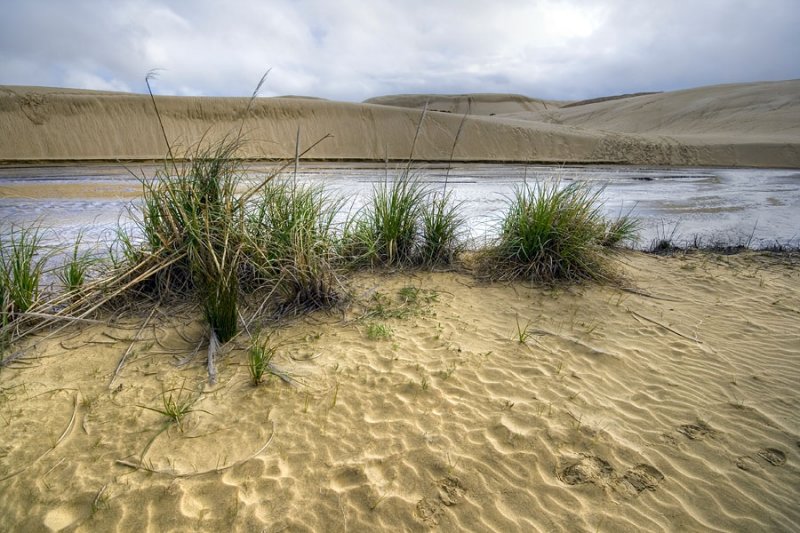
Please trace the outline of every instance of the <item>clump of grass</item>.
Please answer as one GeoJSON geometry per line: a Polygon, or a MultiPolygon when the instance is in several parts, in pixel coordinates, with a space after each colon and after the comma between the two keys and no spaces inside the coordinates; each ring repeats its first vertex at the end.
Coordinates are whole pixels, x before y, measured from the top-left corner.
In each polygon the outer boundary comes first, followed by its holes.
{"type": "Polygon", "coordinates": [[[365,304],[366,308],[359,319],[403,319],[428,312],[425,307],[436,301],[438,297],[438,292],[431,290],[425,290],[412,286],[406,286],[398,290],[396,299],[380,291],[376,291],[365,304]]]}
{"type": "Polygon", "coordinates": [[[419,262],[428,267],[452,265],[458,253],[463,250],[463,242],[461,236],[464,223],[458,212],[461,204],[453,201],[451,190],[443,192],[431,194],[421,210],[421,227],[422,231],[419,262]]]}
{"type": "Polygon", "coordinates": [[[413,286],[406,286],[398,289],[398,295],[405,304],[417,305],[420,295],[421,290],[417,287],[413,286]]]}
{"type": "Polygon", "coordinates": [[[327,194],[322,186],[301,185],[285,180],[277,180],[269,183],[249,209],[247,221],[249,240],[247,251],[250,266],[260,278],[273,280],[282,307],[287,309],[309,310],[334,306],[340,299],[341,287],[338,271],[337,239],[335,235],[334,218],[343,202],[327,194]]]}
{"type": "Polygon", "coordinates": [[[420,217],[423,211],[426,189],[407,171],[393,181],[386,180],[374,188],[370,201],[363,211],[357,215],[345,237],[348,255],[358,264],[367,263],[373,265],[393,266],[414,265],[418,260],[418,242],[420,231],[420,217]]]}
{"type": "Polygon", "coordinates": [[[182,430],[182,421],[184,417],[190,413],[200,411],[193,408],[199,397],[193,397],[190,391],[185,388],[185,381],[180,387],[162,392],[161,397],[162,403],[161,407],[152,407],[141,405],[139,407],[161,414],[169,419],[169,422],[177,424],[182,430]],[[173,394],[177,390],[177,395],[173,394]]]}
{"type": "MultiPolygon", "coordinates": [[[[116,241],[109,248],[112,268],[107,277],[85,286],[86,271],[76,243],[72,258],[60,274],[67,288],[85,287],[79,297],[49,301],[55,311],[50,318],[19,334],[6,335],[19,329],[12,315],[26,312],[36,301],[43,262],[35,259],[39,241],[37,231],[12,235],[10,246],[2,245],[1,265],[3,337],[17,339],[67,316],[82,318],[119,298],[143,296],[163,301],[170,298],[199,300],[211,330],[209,340],[209,378],[215,380],[213,361],[217,348],[238,333],[240,296],[265,287],[269,298],[279,295],[280,306],[301,310],[332,305],[338,301],[338,279],[333,265],[339,265],[331,224],[337,210],[320,201],[324,194],[315,190],[293,187],[264,192],[272,179],[288,167],[288,162],[256,183],[248,180],[238,154],[242,141],[243,123],[236,135],[212,142],[204,138],[179,158],[166,135],[148,74],[146,82],[168,151],[164,164],[152,178],[141,175],[142,203],[132,208],[133,226],[118,229],[116,241]],[[267,221],[265,228],[252,221],[267,221]]],[[[303,151],[297,150],[295,162],[329,136],[325,136],[303,151]]],[[[246,115],[263,81],[263,77],[250,101],[246,115]]]]}
{"type": "Polygon", "coordinates": [[[519,320],[519,315],[516,318],[516,332],[515,336],[520,344],[526,344],[532,333],[533,333],[530,326],[531,323],[529,319],[523,326],[519,320]]]}
{"type": "Polygon", "coordinates": [[[188,164],[179,166],[174,162],[157,171],[153,179],[143,179],[143,198],[140,226],[149,253],[138,252],[128,239],[121,240],[126,253],[135,264],[152,260],[164,266],[156,274],[148,279],[149,290],[201,295],[206,319],[221,343],[231,339],[238,331],[239,270],[244,242],[244,217],[237,192],[243,173],[235,154],[241,143],[234,141],[223,141],[209,147],[195,149],[188,164]]]}
{"type": "Polygon", "coordinates": [[[248,353],[248,368],[253,385],[257,386],[263,381],[264,375],[270,373],[270,364],[276,352],[276,348],[272,344],[269,335],[256,335],[252,340],[248,353]]]}
{"type": "Polygon", "coordinates": [[[91,259],[86,255],[80,253],[80,245],[83,234],[79,233],[72,248],[71,255],[67,258],[58,275],[65,291],[71,295],[77,295],[83,288],[87,280],[88,271],[92,263],[91,259]]]}
{"type": "MultiPolygon", "coordinates": [[[[680,250],[680,247],[675,244],[675,235],[679,226],[674,225],[670,231],[667,230],[667,226],[663,221],[658,229],[657,227],[657,235],[651,242],[647,252],[659,255],[667,255],[680,250]]],[[[695,242],[699,243],[697,238],[695,242]]]]}
{"type": "Polygon", "coordinates": [[[608,279],[610,273],[605,260],[609,248],[606,244],[619,242],[631,236],[632,227],[626,223],[612,227],[602,216],[598,199],[600,192],[582,183],[573,183],[563,187],[557,182],[538,182],[534,185],[526,184],[516,189],[501,224],[500,235],[496,243],[484,253],[482,266],[489,277],[497,279],[511,279],[522,278],[536,281],[551,282],[559,280],[608,279]]]}
{"type": "Polygon", "coordinates": [[[405,319],[415,312],[416,300],[410,302],[407,296],[401,295],[402,301],[400,305],[389,296],[382,292],[376,291],[371,297],[366,311],[361,318],[372,318],[387,319],[392,318],[405,319]]]}
{"type": "Polygon", "coordinates": [[[371,340],[382,340],[390,338],[392,334],[391,330],[386,324],[373,322],[367,325],[367,337],[371,340]]]}
{"type": "Polygon", "coordinates": [[[28,311],[36,304],[39,298],[39,286],[46,260],[41,254],[41,233],[38,227],[12,227],[7,242],[0,241],[0,282],[2,297],[2,306],[3,320],[8,323],[14,315],[28,311]]]}
{"type": "Polygon", "coordinates": [[[407,170],[393,181],[386,180],[374,188],[368,204],[351,222],[345,236],[345,254],[357,265],[364,264],[386,266],[419,266],[432,267],[451,264],[463,247],[461,241],[463,221],[458,212],[459,204],[454,202],[450,192],[433,192],[418,181],[407,170]]]}
{"type": "Polygon", "coordinates": [[[612,247],[621,245],[625,243],[635,243],[638,232],[640,228],[640,221],[628,213],[606,223],[605,228],[605,234],[600,243],[606,247],[612,247]]]}

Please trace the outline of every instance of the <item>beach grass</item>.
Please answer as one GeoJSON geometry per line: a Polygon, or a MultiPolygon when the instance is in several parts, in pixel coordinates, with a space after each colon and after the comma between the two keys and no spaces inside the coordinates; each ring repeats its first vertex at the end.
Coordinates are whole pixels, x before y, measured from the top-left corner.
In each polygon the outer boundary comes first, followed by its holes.
{"type": "Polygon", "coordinates": [[[276,348],[273,344],[269,335],[264,334],[260,334],[253,337],[248,352],[248,369],[251,379],[252,385],[257,386],[262,382],[265,375],[270,373],[270,364],[276,353],[276,348]]]}
{"type": "MultiPolygon", "coordinates": [[[[140,229],[147,247],[146,252],[169,266],[162,269],[149,281],[152,290],[176,293],[195,293],[202,298],[206,319],[221,343],[231,340],[238,330],[239,267],[245,240],[243,211],[240,207],[237,191],[243,175],[241,164],[235,155],[240,143],[234,140],[225,141],[206,147],[196,147],[190,154],[189,163],[179,166],[173,161],[157,171],[153,179],[143,179],[143,201],[141,209],[140,229]]],[[[128,253],[134,260],[140,253],[128,253]]]]}
{"type": "Polygon", "coordinates": [[[409,266],[418,263],[418,255],[420,224],[426,193],[425,189],[408,171],[404,171],[397,179],[385,181],[374,187],[371,197],[366,207],[352,221],[345,237],[347,254],[355,264],[363,264],[387,266],[409,266]]]}
{"type": "Polygon", "coordinates": [[[27,312],[39,301],[40,280],[46,263],[46,255],[43,255],[42,242],[42,234],[38,226],[27,227],[12,227],[6,242],[0,241],[0,285],[2,285],[2,311],[7,320],[15,315],[27,312]]]}
{"type": "Polygon", "coordinates": [[[564,186],[558,181],[519,185],[508,202],[508,207],[500,223],[500,234],[496,241],[480,253],[482,274],[493,279],[525,279],[547,283],[562,280],[608,280],[611,274],[606,259],[612,245],[633,237],[635,226],[628,218],[615,222],[609,222],[601,215],[599,197],[602,190],[577,181],[564,186]]]}
{"type": "Polygon", "coordinates": [[[519,344],[526,344],[532,333],[531,325],[531,321],[529,320],[524,324],[521,323],[518,315],[515,320],[516,320],[516,324],[515,337],[519,344]]]}
{"type": "Polygon", "coordinates": [[[76,295],[82,290],[87,280],[88,273],[93,261],[88,255],[80,252],[80,245],[83,237],[83,233],[79,233],[72,247],[70,255],[67,257],[58,274],[64,290],[69,294],[76,295]]]}
{"type": "Polygon", "coordinates": [[[386,180],[374,187],[367,204],[349,223],[345,232],[343,254],[354,266],[415,267],[433,268],[454,264],[459,253],[464,249],[462,238],[464,224],[459,212],[460,204],[455,202],[450,191],[432,191],[406,170],[393,180],[386,180]]]}
{"type": "Polygon", "coordinates": [[[295,180],[277,179],[268,184],[248,207],[246,261],[258,280],[267,282],[276,290],[279,308],[305,311],[333,306],[341,300],[342,291],[338,250],[338,241],[334,219],[342,205],[342,200],[328,194],[322,186],[298,185],[295,180]]]}
{"type": "Polygon", "coordinates": [[[369,323],[366,330],[367,338],[371,340],[384,340],[390,338],[392,335],[392,331],[390,327],[383,323],[375,322],[369,323]]]}
{"type": "Polygon", "coordinates": [[[185,388],[185,381],[179,388],[161,391],[161,406],[157,407],[153,407],[142,405],[138,407],[158,413],[166,417],[170,423],[177,424],[182,430],[182,420],[189,414],[198,410],[193,407],[198,400],[200,396],[193,396],[191,392],[185,388]]]}
{"type": "Polygon", "coordinates": [[[627,244],[635,244],[640,227],[640,221],[631,215],[631,213],[627,213],[605,223],[605,234],[600,243],[606,247],[615,247],[627,244]]]}
{"type": "Polygon", "coordinates": [[[453,199],[452,192],[447,190],[430,193],[421,210],[421,230],[420,263],[425,266],[431,268],[439,266],[445,266],[453,264],[464,247],[462,236],[464,225],[464,220],[459,213],[461,205],[453,199]]]}

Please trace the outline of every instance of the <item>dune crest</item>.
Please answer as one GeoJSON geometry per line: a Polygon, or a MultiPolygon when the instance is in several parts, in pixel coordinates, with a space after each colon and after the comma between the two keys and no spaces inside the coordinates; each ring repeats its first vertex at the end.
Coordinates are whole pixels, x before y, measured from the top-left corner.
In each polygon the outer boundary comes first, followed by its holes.
{"type": "MultiPolygon", "coordinates": [[[[429,112],[414,150],[415,160],[448,161],[463,112],[470,110],[453,156],[456,161],[711,166],[800,167],[800,81],[715,86],[675,92],[601,99],[580,104],[499,94],[451,95],[406,95],[379,97],[360,104],[297,97],[257,98],[245,123],[248,142],[240,156],[251,159],[293,158],[298,130],[303,148],[325,136],[332,135],[305,157],[323,160],[407,160],[422,108],[427,101],[429,112]]],[[[31,87],[0,86],[0,162],[10,163],[110,161],[115,160],[158,160],[167,150],[148,95],[31,87]]],[[[248,98],[158,96],[157,100],[170,141],[186,148],[202,139],[215,140],[238,130],[248,104],[248,98]]]]}

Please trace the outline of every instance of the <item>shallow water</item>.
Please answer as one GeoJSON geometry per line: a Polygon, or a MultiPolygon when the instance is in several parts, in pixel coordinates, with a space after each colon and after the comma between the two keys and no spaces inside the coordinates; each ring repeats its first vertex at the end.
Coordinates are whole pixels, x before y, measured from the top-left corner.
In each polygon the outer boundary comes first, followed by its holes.
{"type": "MultiPolygon", "coordinates": [[[[641,224],[638,247],[647,247],[654,239],[671,238],[677,245],[699,241],[703,243],[749,244],[754,247],[774,244],[793,245],[800,243],[800,170],[702,168],[584,167],[468,164],[455,166],[449,172],[442,166],[415,169],[415,174],[433,189],[448,187],[462,204],[462,212],[468,223],[470,236],[478,240],[491,237],[515,187],[526,181],[559,179],[563,182],[588,181],[601,188],[602,210],[611,218],[630,212],[641,224]]],[[[137,179],[127,169],[117,166],[0,168],[0,224],[4,233],[13,225],[37,223],[48,230],[45,238],[51,242],[68,242],[83,230],[85,242],[110,242],[118,223],[130,223],[131,208],[135,214],[140,188],[137,179]]],[[[314,164],[301,166],[297,176],[299,182],[320,183],[345,199],[345,212],[354,212],[360,208],[375,184],[398,174],[399,170],[364,164],[314,164]]],[[[270,167],[252,167],[250,175],[254,181],[269,172],[270,167]]],[[[153,167],[137,168],[136,172],[151,176],[153,167]]]]}

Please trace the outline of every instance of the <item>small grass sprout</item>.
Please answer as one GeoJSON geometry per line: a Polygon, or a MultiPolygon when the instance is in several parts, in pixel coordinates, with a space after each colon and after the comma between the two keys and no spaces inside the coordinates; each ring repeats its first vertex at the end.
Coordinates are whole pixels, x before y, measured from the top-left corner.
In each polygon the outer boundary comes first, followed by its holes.
{"type": "Polygon", "coordinates": [[[168,418],[170,422],[177,424],[182,430],[182,421],[184,417],[190,413],[199,411],[206,412],[202,410],[194,409],[193,406],[199,400],[199,396],[193,396],[190,390],[185,389],[185,381],[180,387],[162,392],[161,397],[162,403],[162,407],[152,407],[141,405],[139,407],[161,414],[168,418]],[[173,393],[177,390],[177,394],[173,393]]]}
{"type": "Polygon", "coordinates": [[[427,376],[422,375],[420,383],[420,387],[422,391],[427,391],[429,387],[429,382],[427,376]]]}
{"type": "Polygon", "coordinates": [[[406,286],[398,289],[398,295],[403,301],[403,303],[415,305],[418,301],[420,289],[414,286],[406,286]]]}
{"type": "Polygon", "coordinates": [[[518,315],[515,320],[516,322],[516,328],[515,337],[520,344],[526,344],[533,332],[530,326],[532,321],[528,320],[523,326],[520,322],[518,315]]]}
{"type": "Polygon", "coordinates": [[[248,351],[248,369],[250,374],[252,385],[257,386],[262,382],[265,374],[270,374],[270,364],[276,353],[276,348],[272,343],[269,335],[258,334],[254,337],[248,351]]]}

